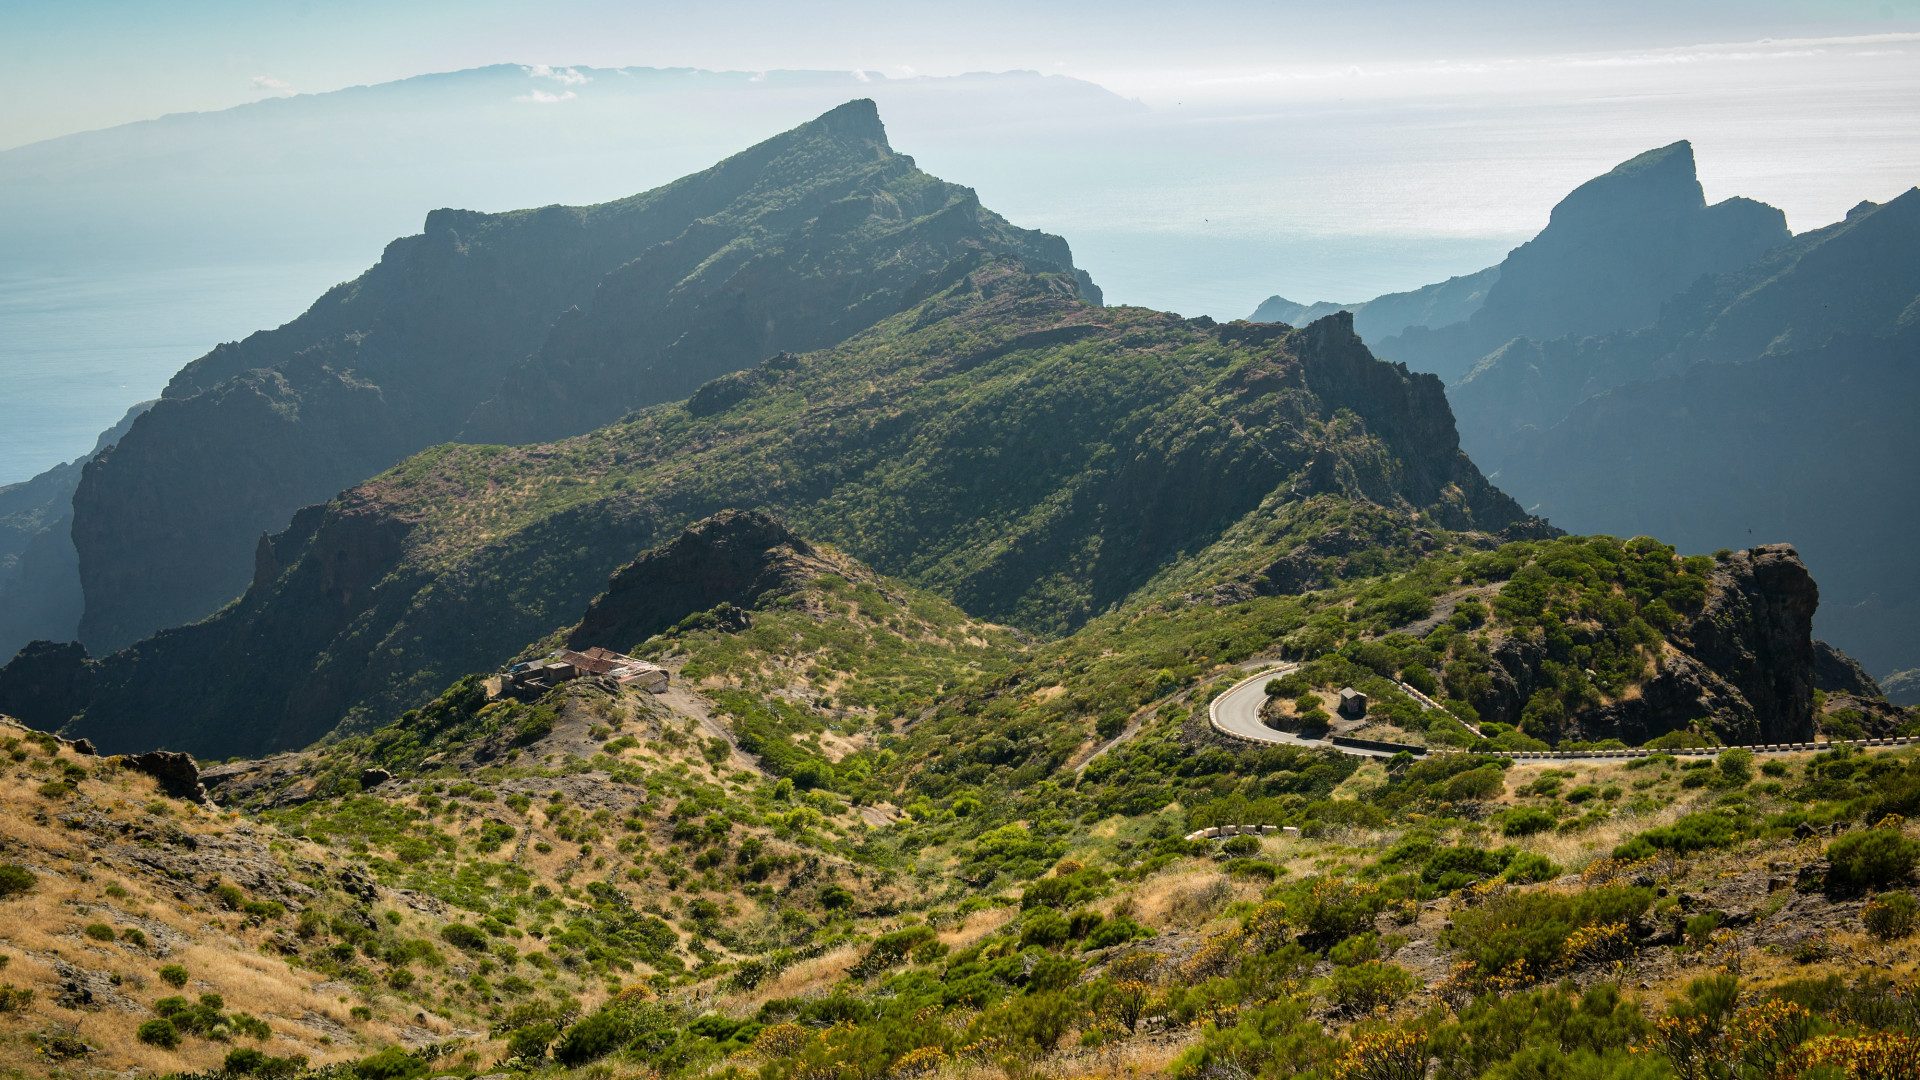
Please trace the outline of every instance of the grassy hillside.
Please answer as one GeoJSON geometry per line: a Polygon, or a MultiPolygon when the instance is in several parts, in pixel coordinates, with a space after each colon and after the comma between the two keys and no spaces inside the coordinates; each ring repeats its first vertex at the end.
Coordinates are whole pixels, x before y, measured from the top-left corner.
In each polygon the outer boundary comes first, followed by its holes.
{"type": "MultiPolygon", "coordinates": [[[[1909,752],[1685,763],[1666,758],[1559,767],[1446,757],[1388,768],[1314,751],[1237,752],[1212,744],[1173,708],[1142,717],[1139,731],[1076,778],[955,788],[939,798],[873,781],[905,741],[837,706],[786,697],[789,744],[819,751],[787,777],[729,746],[758,721],[726,710],[734,686],[713,676],[707,695],[612,693],[579,683],[535,703],[474,708],[459,686],[391,734],[477,712],[447,757],[408,758],[386,733],[312,755],[210,769],[216,796],[239,807],[254,779],[287,773],[333,784],[252,787],[254,810],[213,811],[159,794],[148,777],[14,728],[14,766],[1,781],[7,921],[0,1054],[21,1075],[69,1075],[78,1068],[287,1076],[334,1061],[358,1075],[744,1076],[1113,1075],[1397,1076],[1434,1058],[1449,1076],[1684,1077],[1701,1062],[1741,1062],[1759,1029],[1773,1053],[1867,1077],[1871,1062],[1910,1051],[1915,965],[1900,915],[1919,845],[1898,815],[1919,809],[1920,767],[1909,752]],[[1273,817],[1300,823],[1305,838],[1185,842],[1191,827],[1273,817]],[[1121,799],[1125,777],[1157,769],[1196,802],[1121,799]],[[347,751],[395,768],[369,788],[339,768],[347,751]],[[462,755],[499,735],[502,752],[482,764],[462,755]]],[[[813,615],[823,633],[867,624],[850,608],[813,615]]],[[[706,645],[661,650],[680,669],[706,645]]]]}
{"type": "Polygon", "coordinates": [[[907,310],[836,348],[802,357],[782,356],[704,387],[685,403],[646,409],[586,437],[528,447],[439,446],[307,513],[262,549],[256,583],[242,600],[210,621],[157,636],[89,667],[85,699],[60,703],[61,715],[110,749],[155,740],[224,754],[303,746],[338,725],[360,731],[426,699],[464,672],[487,669],[577,617],[614,568],[693,521],[729,507],[771,509],[801,532],[948,599],[975,616],[1041,633],[1063,633],[1124,600],[1184,555],[1204,549],[1264,502],[1323,493],[1365,500],[1441,527],[1498,529],[1525,517],[1459,454],[1439,383],[1373,360],[1340,316],[1299,331],[1086,305],[1067,276],[984,255],[921,284],[907,310]]]}

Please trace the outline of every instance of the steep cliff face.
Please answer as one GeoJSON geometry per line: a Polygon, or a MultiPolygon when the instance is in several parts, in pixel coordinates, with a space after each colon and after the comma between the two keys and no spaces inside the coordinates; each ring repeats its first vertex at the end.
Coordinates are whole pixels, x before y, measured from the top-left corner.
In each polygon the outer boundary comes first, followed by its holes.
{"type": "Polygon", "coordinates": [[[1462,275],[1406,292],[1385,294],[1366,301],[1349,304],[1322,301],[1302,305],[1276,295],[1268,298],[1248,317],[1251,322],[1281,322],[1300,326],[1344,309],[1354,315],[1355,331],[1368,341],[1379,341],[1398,335],[1410,327],[1438,328],[1467,320],[1484,305],[1489,290],[1499,279],[1501,267],[1495,266],[1467,275],[1462,275]]]}
{"type": "Polygon", "coordinates": [[[1823,587],[1818,633],[1878,673],[1920,663],[1920,576],[1907,541],[1920,526],[1920,489],[1910,480],[1920,469],[1920,434],[1912,422],[1912,403],[1920,398],[1920,324],[1887,338],[1837,338],[1822,348],[1735,364],[1699,364],[1678,375],[1628,384],[1586,400],[1546,430],[1525,432],[1499,462],[1498,479],[1531,508],[1576,531],[1605,530],[1654,535],[1694,552],[1748,544],[1755,539],[1791,538],[1823,587]]]}
{"type": "Polygon", "coordinates": [[[18,651],[0,671],[0,712],[17,718],[30,726],[45,730],[55,730],[87,707],[92,697],[92,662],[85,648],[76,642],[58,643],[43,640],[32,642],[18,651]]]}
{"type": "Polygon", "coordinates": [[[1802,234],[1738,269],[1703,277],[1665,301],[1658,319],[1647,329],[1601,335],[1514,339],[1478,361],[1464,377],[1450,382],[1449,390],[1469,452],[1488,468],[1498,470],[1514,448],[1513,433],[1529,428],[1544,430],[1563,420],[1580,402],[1637,381],[1679,374],[1698,362],[1741,363],[1823,347],[1839,335],[1859,338],[1894,335],[1914,322],[1920,284],[1920,190],[1913,190],[1884,205],[1861,204],[1842,222],[1802,234]]]}
{"type": "Polygon", "coordinates": [[[691,177],[615,203],[493,214],[441,209],[429,215],[422,235],[396,240],[366,275],[332,290],[296,321],[214,350],[178,373],[158,406],[87,472],[76,495],[73,532],[87,604],[80,635],[97,649],[119,648],[159,628],[202,618],[244,590],[256,537],[280,529],[296,508],[321,501],[424,447],[446,440],[527,442],[582,433],[644,405],[680,398],[708,378],[752,364],[774,351],[829,346],[891,314],[914,281],[969,249],[1008,252],[1052,265],[1098,297],[1061,239],[1014,228],[980,205],[971,191],[929,176],[891,149],[872,101],[855,101],[691,177]]]}
{"type": "Polygon", "coordinates": [[[25,482],[0,487],[0,662],[34,639],[68,640],[75,637],[84,604],[78,576],[77,556],[71,536],[72,500],[87,461],[115,444],[152,402],[143,402],[131,407],[120,422],[100,434],[91,456],[55,466],[25,482]]]}
{"type": "Polygon", "coordinates": [[[728,604],[737,609],[754,608],[766,593],[786,590],[834,568],[814,556],[814,548],[771,516],[760,512],[728,510],[690,525],[679,538],[644,553],[610,577],[606,591],[592,602],[580,624],[567,637],[568,646],[579,650],[598,645],[624,652],[690,615],[728,604]]]}
{"type": "Polygon", "coordinates": [[[1690,286],[1700,275],[1738,269],[1791,238],[1781,210],[1739,197],[1708,206],[1698,180],[1691,143],[1683,141],[1642,154],[1579,187],[1554,207],[1547,228],[1504,259],[1482,305],[1465,321],[1431,329],[1415,325],[1397,337],[1374,342],[1381,355],[1439,375],[1451,386],[1479,359],[1517,336],[1539,340],[1606,333],[1650,326],[1660,314],[1662,302],[1690,286]]]}
{"type": "MultiPolygon", "coordinates": [[[[1715,561],[1705,603],[1699,613],[1668,632],[1653,674],[1622,699],[1580,710],[1567,717],[1565,738],[1592,741],[1614,738],[1635,746],[1669,732],[1693,729],[1709,732],[1728,745],[1809,741],[1814,735],[1813,693],[1816,664],[1811,620],[1819,602],[1819,590],[1792,546],[1781,544],[1728,553],[1715,561]]],[[[1493,650],[1493,685],[1482,718],[1519,725],[1527,700],[1553,677],[1545,665],[1546,651],[1537,641],[1508,637],[1493,650]]]]}
{"type": "MultiPolygon", "coordinates": [[[[1526,517],[1460,454],[1437,383],[1369,358],[1343,317],[1303,329],[1230,323],[1087,305],[1070,273],[1007,258],[967,258],[919,288],[914,306],[833,350],[778,357],[682,404],[654,407],[586,437],[517,449],[453,445],[427,451],[307,515],[254,552],[258,579],[241,603],[196,626],[166,633],[99,660],[93,702],[72,726],[111,748],[137,730],[210,756],[302,745],[340,723],[357,731],[427,699],[464,673],[491,668],[574,621],[636,552],[671,540],[691,523],[731,507],[760,506],[883,572],[938,592],[972,613],[1040,632],[1066,632],[1132,594],[1184,554],[1202,549],[1268,499],[1311,486],[1315,462],[1327,462],[1341,496],[1494,532],[1526,517]],[[360,568],[331,585],[338,564],[360,568]]],[[[609,597],[598,616],[614,627],[648,616],[609,597]]]]}

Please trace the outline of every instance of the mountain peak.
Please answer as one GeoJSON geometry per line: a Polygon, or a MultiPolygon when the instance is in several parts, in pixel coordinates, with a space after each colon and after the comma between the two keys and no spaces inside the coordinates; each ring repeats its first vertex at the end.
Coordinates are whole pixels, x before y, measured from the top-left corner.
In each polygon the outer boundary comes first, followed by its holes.
{"type": "Polygon", "coordinates": [[[1643,153],[1580,185],[1553,208],[1549,225],[1535,238],[1510,253],[1482,308],[1472,316],[1475,346],[1482,356],[1517,336],[1545,341],[1569,334],[1578,336],[1644,327],[1656,320],[1663,300],[1685,288],[1703,273],[1723,272],[1746,264],[1790,237],[1782,211],[1765,204],[1735,197],[1709,207],[1697,178],[1692,145],[1684,140],[1643,153]]]}
{"type": "Polygon", "coordinates": [[[1616,218],[1623,213],[1689,214],[1706,206],[1705,194],[1698,181],[1693,148],[1686,139],[1638,155],[1574,189],[1553,208],[1550,227],[1598,218],[1616,218]]]}
{"type": "Polygon", "coordinates": [[[806,126],[835,137],[867,140],[890,150],[884,125],[880,117],[876,101],[868,97],[849,101],[823,114],[806,126]]]}

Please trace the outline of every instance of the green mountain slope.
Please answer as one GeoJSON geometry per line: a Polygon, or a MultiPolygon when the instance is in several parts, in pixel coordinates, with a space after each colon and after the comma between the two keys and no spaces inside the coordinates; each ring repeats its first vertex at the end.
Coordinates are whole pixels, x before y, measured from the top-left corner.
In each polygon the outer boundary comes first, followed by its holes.
{"type": "MultiPolygon", "coordinates": [[[[74,499],[74,536],[86,600],[80,638],[98,648],[119,648],[164,627],[202,618],[245,591],[251,554],[261,534],[282,530],[297,507],[323,500],[427,446],[455,438],[524,442],[584,433],[641,406],[682,397],[702,382],[783,349],[806,350],[834,344],[891,313],[916,279],[972,249],[1006,252],[1073,274],[1065,241],[1014,227],[981,206],[972,191],[927,175],[890,148],[873,102],[861,99],[665,187],[601,206],[544,208],[495,214],[440,209],[429,215],[421,235],[396,240],[367,274],[331,290],[293,323],[217,348],[178,373],[160,403],[84,475],[74,499]]],[[[1098,300],[1090,281],[1077,274],[1083,294],[1098,300]]]]}
{"type": "Polygon", "coordinates": [[[1920,347],[1920,189],[1883,204],[1857,206],[1843,222],[1803,234],[1739,271],[1706,277],[1666,304],[1659,322],[1642,331],[1576,340],[1514,341],[1449,389],[1468,452],[1524,503],[1575,529],[1650,533],[1695,551],[1792,538],[1827,595],[1820,633],[1882,675],[1920,662],[1913,607],[1920,592],[1905,540],[1920,523],[1909,477],[1920,464],[1910,421],[1920,347]]]}
{"type": "Polygon", "coordinates": [[[885,572],[942,594],[975,616],[1047,633],[1066,631],[1125,598],[1183,554],[1203,549],[1269,496],[1332,493],[1422,515],[1441,527],[1499,529],[1525,517],[1460,454],[1439,382],[1373,359],[1340,316],[1297,330],[1089,306],[1067,273],[980,255],[921,283],[905,311],[838,347],[808,356],[785,355],[706,385],[684,404],[654,407],[585,437],[527,448],[441,446],[296,517],[293,527],[259,547],[253,587],[217,618],[158,635],[96,664],[90,698],[66,713],[104,745],[156,739],[229,753],[302,746],[341,723],[358,728],[425,699],[463,672],[487,669],[579,615],[614,568],[698,518],[729,508],[764,507],[885,572]]]}
{"type": "Polygon", "coordinates": [[[1692,146],[1685,140],[1638,155],[1575,189],[1554,207],[1548,226],[1502,261],[1481,305],[1465,320],[1444,326],[1411,325],[1398,335],[1373,342],[1380,355],[1441,376],[1451,387],[1480,359],[1516,337],[1541,339],[1611,333],[1650,326],[1659,318],[1663,302],[1692,285],[1700,275],[1738,269],[1791,238],[1781,211],[1738,196],[1709,206],[1697,178],[1692,146]]]}

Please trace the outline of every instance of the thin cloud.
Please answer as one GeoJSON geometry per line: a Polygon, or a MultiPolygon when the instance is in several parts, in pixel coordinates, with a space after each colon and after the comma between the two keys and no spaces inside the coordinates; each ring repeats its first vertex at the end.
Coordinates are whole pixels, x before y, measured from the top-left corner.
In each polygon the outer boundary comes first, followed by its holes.
{"type": "Polygon", "coordinates": [[[255,75],[251,80],[252,89],[256,92],[286,95],[294,93],[293,89],[290,84],[282,80],[263,75],[255,75]]]}
{"type": "Polygon", "coordinates": [[[566,85],[580,85],[590,80],[586,75],[571,67],[555,69],[545,64],[536,64],[527,68],[530,77],[551,79],[566,85]]]}
{"type": "Polygon", "coordinates": [[[568,90],[558,94],[536,89],[527,94],[516,96],[513,100],[520,102],[524,102],[540,104],[553,104],[574,99],[578,96],[574,91],[568,90]]]}

